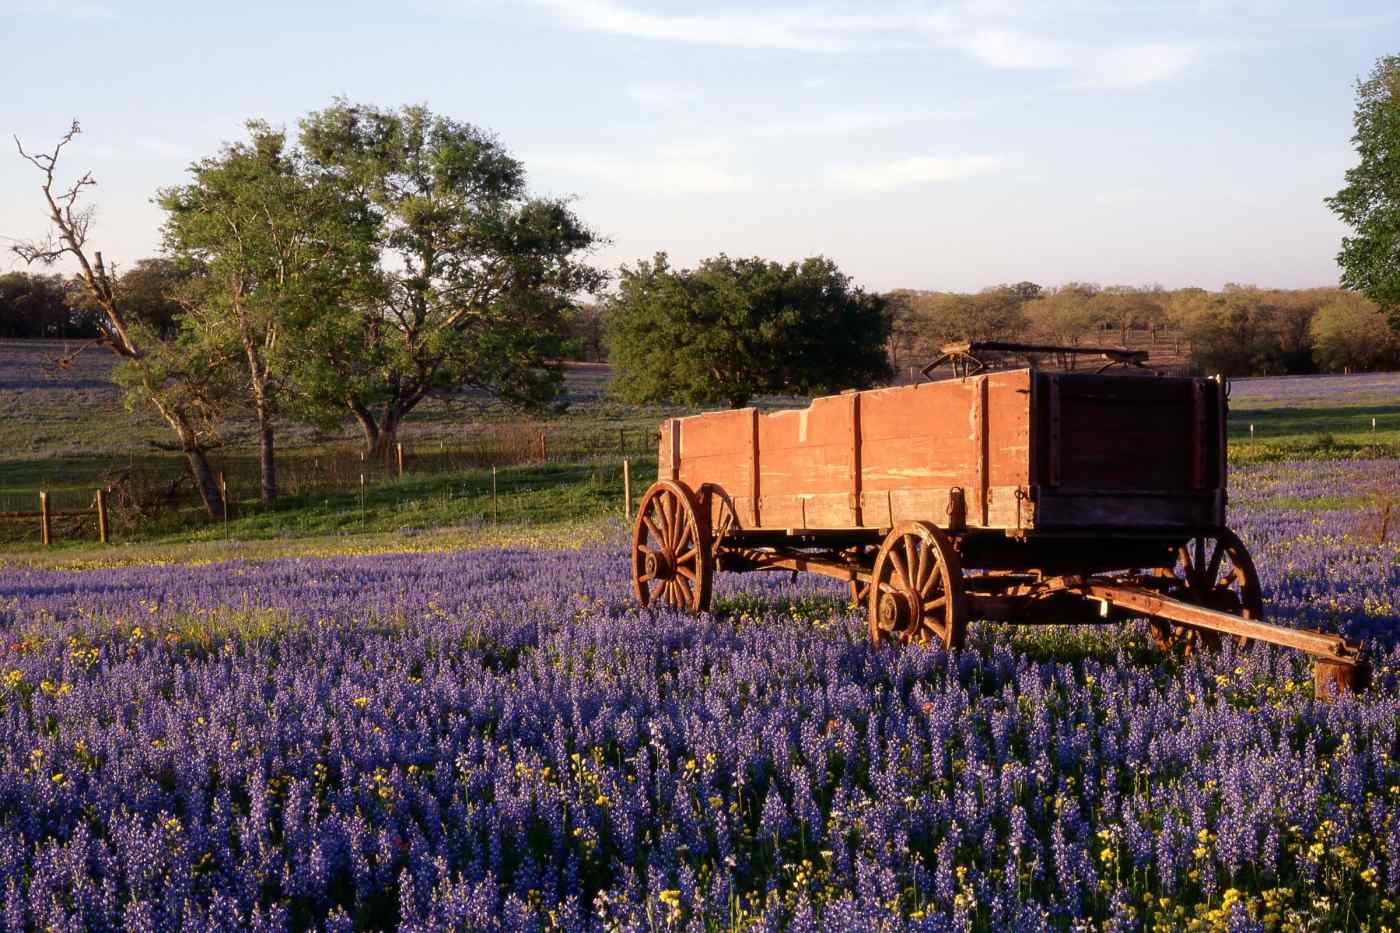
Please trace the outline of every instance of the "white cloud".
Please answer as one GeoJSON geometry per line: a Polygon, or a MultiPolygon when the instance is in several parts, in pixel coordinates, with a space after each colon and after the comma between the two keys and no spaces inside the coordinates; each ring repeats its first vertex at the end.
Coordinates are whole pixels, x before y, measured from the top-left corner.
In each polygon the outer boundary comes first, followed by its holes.
{"type": "MultiPolygon", "coordinates": [[[[981,65],[997,70],[1057,72],[1067,76],[1069,86],[1083,88],[1130,88],[1177,77],[1200,57],[1201,45],[1188,42],[1146,42],[1100,37],[1104,25],[1096,22],[1072,32],[1073,20],[1056,15],[1053,34],[1045,32],[1034,8],[1015,3],[956,2],[936,8],[905,2],[871,13],[872,7],[805,3],[782,6],[700,7],[701,13],[675,13],[647,10],[622,0],[532,0],[566,24],[579,30],[651,40],[818,53],[868,52],[881,49],[933,47],[953,50],[981,65]]],[[[656,103],[676,102],[660,86],[653,94],[656,103]]]]}
{"type": "Polygon", "coordinates": [[[943,33],[942,40],[958,48],[978,61],[993,68],[1008,70],[1036,70],[1057,69],[1070,66],[1072,57],[1062,43],[1000,28],[985,28],[968,33],[957,30],[943,33]]]}
{"type": "Polygon", "coordinates": [[[538,4],[552,10],[565,22],[583,30],[647,39],[746,47],[822,52],[834,52],[851,48],[851,42],[843,36],[844,32],[871,23],[866,17],[838,16],[833,18],[814,16],[809,10],[752,10],[738,9],[711,11],[701,14],[674,14],[646,11],[612,0],[535,0],[538,4]]]}
{"type": "Polygon", "coordinates": [[[887,190],[912,185],[956,180],[987,173],[1004,164],[1004,159],[992,156],[930,157],[922,156],[881,162],[832,166],[827,172],[827,182],[839,187],[871,191],[887,190]]]}
{"type": "Polygon", "coordinates": [[[694,103],[703,97],[702,91],[694,86],[675,84],[639,84],[626,87],[626,94],[635,101],[645,105],[665,108],[694,103]]]}
{"type": "Polygon", "coordinates": [[[652,160],[635,160],[585,156],[531,160],[532,165],[562,174],[584,176],[615,188],[669,194],[722,193],[753,188],[753,178],[700,158],[670,158],[662,155],[652,160]]]}

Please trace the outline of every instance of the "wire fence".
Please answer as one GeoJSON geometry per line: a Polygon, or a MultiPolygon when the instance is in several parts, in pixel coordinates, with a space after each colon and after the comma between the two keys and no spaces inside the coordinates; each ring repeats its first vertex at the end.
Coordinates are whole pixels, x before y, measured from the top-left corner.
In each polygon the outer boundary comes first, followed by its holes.
{"type": "MultiPolygon", "coordinates": [[[[492,428],[459,442],[432,441],[416,445],[411,439],[391,446],[383,456],[369,456],[359,447],[348,445],[278,452],[275,463],[278,495],[287,497],[359,493],[359,509],[364,512],[366,491],[382,487],[386,482],[417,477],[477,471],[451,495],[474,500],[481,518],[504,521],[547,516],[540,514],[548,500],[530,493],[599,479],[601,464],[617,473],[623,460],[655,456],[659,439],[657,431],[622,428],[596,432],[552,431],[532,426],[508,425],[492,428]],[[493,475],[497,468],[531,466],[542,467],[534,481],[522,481],[515,471],[498,497],[493,475]],[[490,495],[491,507],[481,505],[490,495]]],[[[0,545],[98,538],[109,530],[120,536],[153,522],[171,525],[204,521],[207,512],[183,455],[171,454],[113,466],[109,473],[93,479],[91,488],[61,488],[0,494],[0,545]],[[103,514],[99,519],[98,490],[103,493],[103,514]]],[[[261,474],[255,452],[222,453],[216,450],[208,456],[223,498],[234,517],[255,507],[260,498],[261,474]]],[[[609,481],[621,484],[620,474],[609,481]]]]}

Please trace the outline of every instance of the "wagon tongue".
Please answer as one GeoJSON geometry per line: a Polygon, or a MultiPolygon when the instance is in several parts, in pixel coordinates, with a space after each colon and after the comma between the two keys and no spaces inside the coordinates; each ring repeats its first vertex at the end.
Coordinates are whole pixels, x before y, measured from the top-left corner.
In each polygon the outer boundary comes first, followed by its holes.
{"type": "Polygon", "coordinates": [[[1188,626],[1296,649],[1315,658],[1314,680],[1316,697],[1324,700],[1334,693],[1363,690],[1369,685],[1370,665],[1360,657],[1360,646],[1342,637],[1312,630],[1292,628],[1243,617],[1175,599],[1146,588],[1107,579],[1092,578],[1071,588],[1082,596],[1153,618],[1167,620],[1188,626]]]}

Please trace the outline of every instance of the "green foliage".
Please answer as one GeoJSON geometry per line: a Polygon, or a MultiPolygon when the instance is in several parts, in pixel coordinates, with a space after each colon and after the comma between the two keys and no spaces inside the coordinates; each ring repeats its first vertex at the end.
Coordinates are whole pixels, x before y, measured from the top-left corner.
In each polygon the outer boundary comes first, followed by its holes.
{"type": "Polygon", "coordinates": [[[379,260],[377,301],[358,303],[316,322],[315,351],[303,359],[305,381],[322,410],[350,410],[359,418],[371,450],[379,453],[391,446],[401,419],[431,392],[472,388],[523,407],[540,408],[555,400],[561,384],[560,368],[566,321],[577,294],[599,290],[606,277],[581,261],[598,240],[563,201],[529,197],[523,165],[486,131],[415,106],[389,110],[340,102],[301,121],[301,141],[316,171],[359,198],[374,221],[373,248],[379,260]]]}
{"type": "Polygon", "coordinates": [[[1340,372],[1362,371],[1400,360],[1400,338],[1388,326],[1385,316],[1376,305],[1362,296],[1350,292],[1340,294],[1335,300],[1322,307],[1311,320],[1311,333],[1315,342],[1315,356],[1323,369],[1340,372]]]}
{"type": "Polygon", "coordinates": [[[1047,291],[1025,305],[1024,312],[1031,337],[1037,340],[1064,345],[1077,346],[1088,336],[1094,334],[1106,318],[1105,310],[1096,300],[1097,290],[1073,283],[1047,291]]]}
{"type": "Polygon", "coordinates": [[[59,275],[33,275],[23,272],[12,272],[0,275],[0,338],[95,338],[99,333],[94,317],[84,309],[59,275]]]}
{"type": "Polygon", "coordinates": [[[370,247],[372,221],[343,188],[310,174],[300,153],[287,149],[285,135],[259,122],[248,123],[249,141],[227,145],[219,155],[193,164],[190,184],[162,190],[159,201],[168,215],[164,228],[165,245],[173,256],[202,273],[179,284],[179,292],[188,310],[184,320],[190,337],[207,343],[210,353],[223,356],[242,371],[237,380],[248,386],[250,408],[257,400],[272,405],[294,363],[317,348],[306,341],[318,320],[365,296],[363,281],[373,275],[374,255],[370,247]]]}
{"type": "Polygon", "coordinates": [[[870,385],[891,375],[884,348],[892,324],[883,299],[854,286],[829,258],[817,257],[786,265],[757,258],[735,260],[723,255],[706,260],[693,270],[673,270],[665,253],[658,253],[654,259],[623,269],[619,292],[608,305],[607,323],[610,358],[615,371],[615,391],[632,402],[672,400],[691,405],[723,403],[738,408],[760,394],[814,395],[870,385]]]}
{"type": "Polygon", "coordinates": [[[1346,172],[1346,185],[1326,203],[1353,230],[1353,235],[1344,238],[1338,258],[1343,284],[1368,296],[1388,314],[1391,326],[1400,331],[1400,56],[1388,56],[1380,59],[1367,79],[1358,82],[1353,139],[1359,162],[1346,172]]]}

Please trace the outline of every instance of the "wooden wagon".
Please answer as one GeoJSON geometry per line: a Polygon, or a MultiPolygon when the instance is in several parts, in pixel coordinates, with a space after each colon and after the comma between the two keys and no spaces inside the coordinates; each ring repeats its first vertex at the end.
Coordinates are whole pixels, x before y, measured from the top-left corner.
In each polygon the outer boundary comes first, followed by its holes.
{"type": "Polygon", "coordinates": [[[1317,689],[1360,687],[1367,677],[1357,646],[1339,637],[1265,623],[1258,575],[1244,543],[1227,527],[1226,384],[1220,379],[1160,377],[1140,369],[1145,353],[1095,348],[1122,371],[981,370],[980,356],[992,351],[1082,353],[1086,350],[983,343],[944,347],[961,377],[814,399],[807,408],[762,413],[752,407],[670,419],[661,424],[658,481],[644,494],[633,527],[631,559],[635,594],[640,602],[706,611],[715,572],[806,571],[848,581],[852,598],[866,610],[872,640],[903,644],[936,640],[951,650],[962,646],[969,618],[1021,622],[1113,621],[1146,617],[1162,647],[1217,645],[1223,635],[1266,641],[1303,650],[1316,658],[1317,689]]]}

